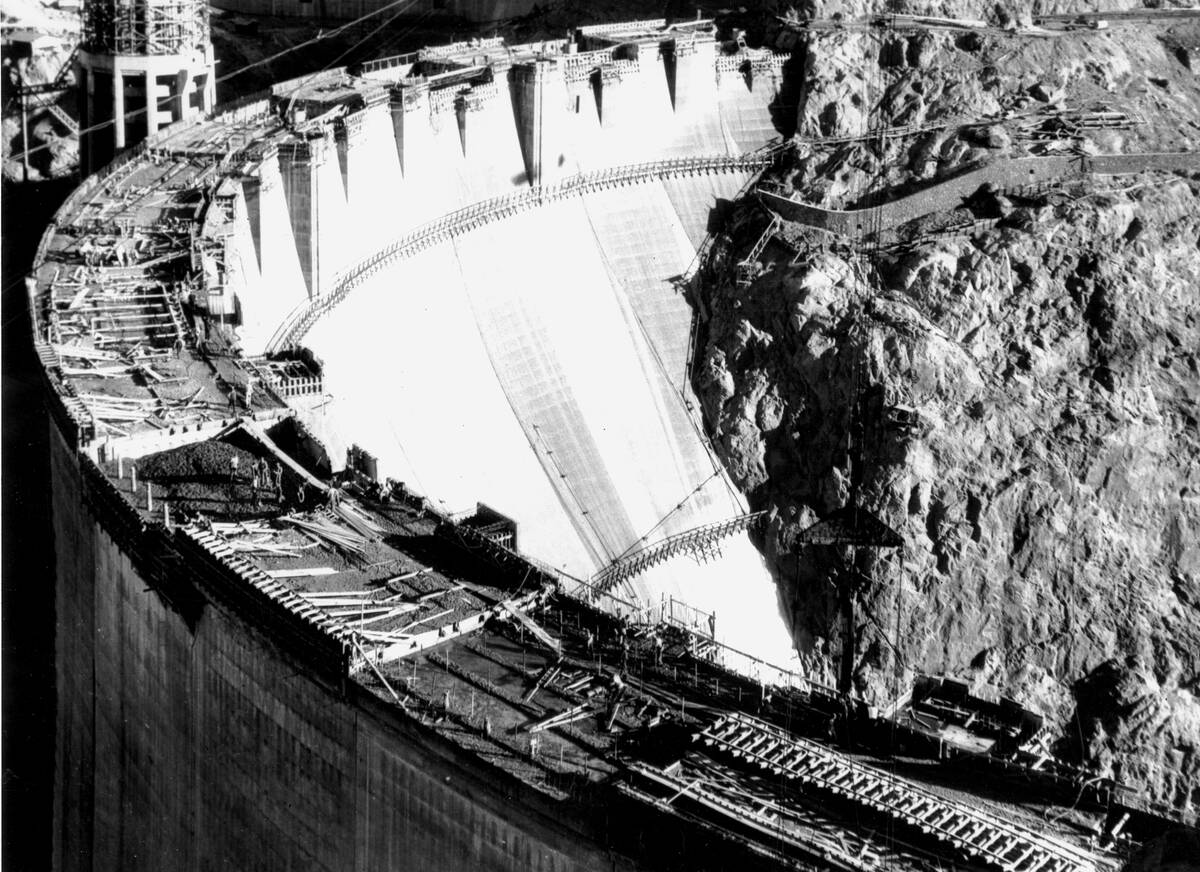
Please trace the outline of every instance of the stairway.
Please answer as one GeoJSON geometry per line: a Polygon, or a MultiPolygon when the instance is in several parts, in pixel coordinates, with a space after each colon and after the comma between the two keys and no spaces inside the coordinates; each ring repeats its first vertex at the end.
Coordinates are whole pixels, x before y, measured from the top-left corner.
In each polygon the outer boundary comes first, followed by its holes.
{"type": "Polygon", "coordinates": [[[602,593],[611,591],[618,585],[680,554],[690,554],[702,563],[720,556],[719,542],[753,526],[765,519],[767,512],[760,511],[750,513],[688,530],[642,548],[614,561],[593,576],[589,581],[595,592],[602,593]]]}
{"type": "Polygon", "coordinates": [[[169,291],[164,291],[164,297],[166,304],[167,310],[177,334],[176,341],[182,342],[188,349],[195,350],[196,345],[195,338],[177,295],[169,291]]]}
{"type": "Polygon", "coordinates": [[[776,727],[738,712],[723,717],[695,737],[698,742],[741,764],[859,804],[919,830],[927,836],[949,846],[965,856],[1005,872],[1094,872],[1096,865],[1086,853],[1067,844],[969,806],[939,796],[913,783],[859,762],[839,752],[792,735],[776,727]]]}
{"type": "Polygon", "coordinates": [[[743,260],[737,264],[737,274],[736,283],[739,288],[746,288],[752,283],[757,262],[766,247],[782,227],[782,219],[778,214],[774,214],[772,220],[743,260]]]}

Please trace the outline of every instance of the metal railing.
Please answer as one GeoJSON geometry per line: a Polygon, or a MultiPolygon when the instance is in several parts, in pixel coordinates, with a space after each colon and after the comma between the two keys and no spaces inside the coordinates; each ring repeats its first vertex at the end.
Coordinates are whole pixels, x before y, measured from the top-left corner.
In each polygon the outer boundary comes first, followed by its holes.
{"type": "Polygon", "coordinates": [[[421,52],[418,51],[387,57],[365,62],[360,66],[363,74],[375,72],[416,63],[421,58],[421,52]]]}

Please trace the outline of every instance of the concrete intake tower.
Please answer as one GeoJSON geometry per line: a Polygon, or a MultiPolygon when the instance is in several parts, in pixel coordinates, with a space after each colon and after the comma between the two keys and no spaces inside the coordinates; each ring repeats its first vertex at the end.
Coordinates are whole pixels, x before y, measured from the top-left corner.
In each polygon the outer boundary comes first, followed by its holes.
{"type": "Polygon", "coordinates": [[[215,102],[214,54],[210,38],[208,5],[202,0],[89,0],[84,7],[84,39],[77,60],[81,170],[84,176],[104,166],[115,154],[176,121],[198,118],[211,113],[215,102]]]}

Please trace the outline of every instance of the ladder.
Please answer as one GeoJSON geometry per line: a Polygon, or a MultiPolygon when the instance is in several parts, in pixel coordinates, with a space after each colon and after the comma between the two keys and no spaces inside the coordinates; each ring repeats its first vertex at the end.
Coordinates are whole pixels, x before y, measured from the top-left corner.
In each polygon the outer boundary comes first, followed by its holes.
{"type": "Polygon", "coordinates": [[[970,858],[1006,872],[1095,872],[1096,866],[1088,854],[1065,843],[964,804],[941,797],[917,785],[818,744],[800,738],[774,726],[741,713],[732,713],[719,719],[695,737],[697,741],[742,764],[854,802],[914,828],[970,858]]]}
{"type": "Polygon", "coordinates": [[[782,225],[782,218],[777,214],[773,214],[772,219],[763,233],[743,260],[737,264],[737,273],[736,282],[739,287],[745,287],[752,283],[754,266],[766,247],[780,229],[782,225]]]}
{"type": "Polygon", "coordinates": [[[506,600],[499,605],[510,614],[547,648],[551,650],[558,657],[562,656],[561,644],[548,633],[512,601],[506,600]]]}

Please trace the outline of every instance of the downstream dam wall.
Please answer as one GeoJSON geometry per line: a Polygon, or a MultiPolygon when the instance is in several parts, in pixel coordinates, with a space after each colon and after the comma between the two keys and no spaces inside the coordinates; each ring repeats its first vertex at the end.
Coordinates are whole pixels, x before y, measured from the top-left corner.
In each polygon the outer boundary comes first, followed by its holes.
{"type": "Polygon", "coordinates": [[[436,738],[346,678],[344,657],[330,641],[286,618],[248,607],[228,570],[169,544],[170,536],[140,523],[87,457],[77,454],[52,425],[53,510],[57,577],[56,675],[58,690],[54,869],[310,869],[581,870],[633,868],[608,850],[604,819],[573,818],[564,808],[436,738]]]}

